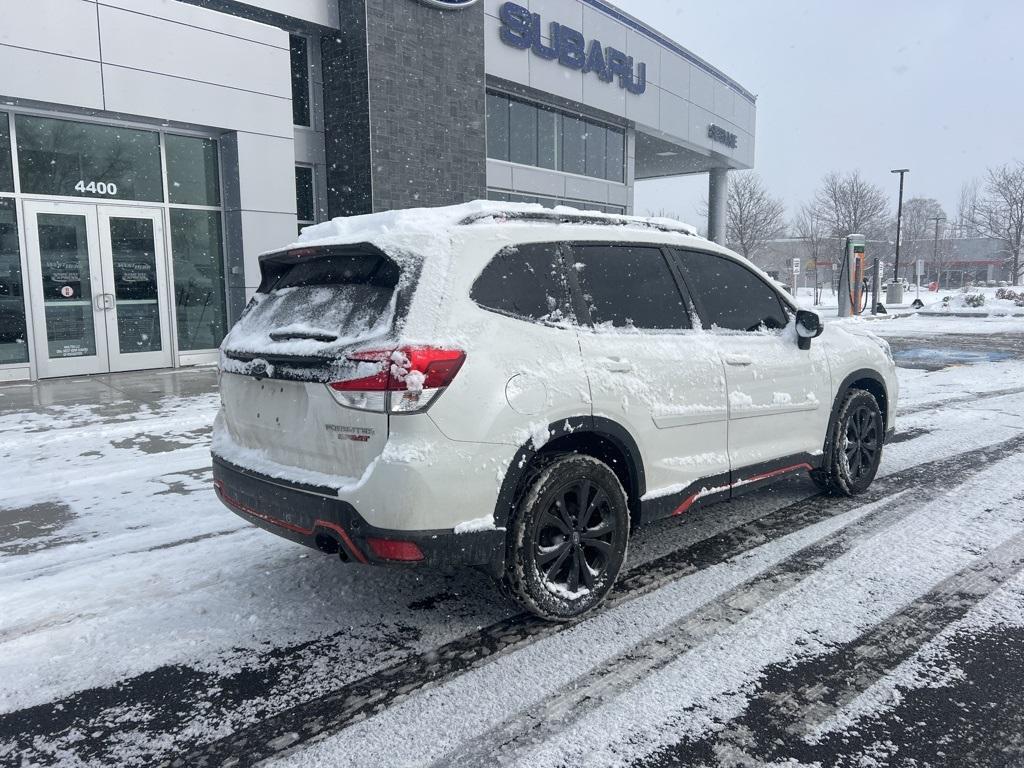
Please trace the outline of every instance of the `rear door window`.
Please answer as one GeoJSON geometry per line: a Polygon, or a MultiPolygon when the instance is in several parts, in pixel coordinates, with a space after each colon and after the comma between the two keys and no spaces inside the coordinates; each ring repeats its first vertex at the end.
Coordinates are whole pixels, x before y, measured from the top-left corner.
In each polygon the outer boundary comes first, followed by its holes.
{"type": "Polygon", "coordinates": [[[470,295],[471,299],[483,308],[528,320],[557,323],[571,321],[572,315],[569,309],[568,294],[560,248],[557,243],[530,243],[507,248],[498,253],[488,264],[474,283],[470,295]]]}
{"type": "Polygon", "coordinates": [[[693,251],[676,251],[686,284],[706,326],[730,330],[751,332],[766,329],[771,330],[786,327],[788,316],[776,291],[759,276],[741,264],[723,256],[693,251]]]}
{"type": "Polygon", "coordinates": [[[251,305],[232,329],[223,345],[227,351],[284,355],[313,356],[333,354],[340,348],[387,332],[393,328],[396,317],[396,298],[401,272],[397,264],[382,253],[336,252],[314,250],[297,258],[286,257],[262,263],[263,282],[251,305]]]}
{"type": "Polygon", "coordinates": [[[689,329],[691,325],[679,288],[661,249],[657,247],[609,244],[605,245],[575,244],[572,250],[573,266],[579,278],[581,292],[593,325],[600,327],[669,330],[689,329]]]}

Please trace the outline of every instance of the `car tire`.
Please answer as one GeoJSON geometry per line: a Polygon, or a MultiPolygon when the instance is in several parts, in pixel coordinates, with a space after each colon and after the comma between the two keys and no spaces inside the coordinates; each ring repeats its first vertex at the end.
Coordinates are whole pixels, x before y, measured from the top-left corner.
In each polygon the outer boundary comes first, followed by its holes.
{"type": "Polygon", "coordinates": [[[626,495],[618,478],[608,465],[592,457],[578,454],[564,454],[545,461],[529,479],[515,506],[508,530],[510,549],[501,589],[528,611],[547,620],[569,621],[591,610],[603,600],[612,588],[626,558],[630,521],[626,495]]]}
{"type": "Polygon", "coordinates": [[[864,390],[855,389],[847,392],[840,405],[831,430],[822,467],[809,473],[816,484],[824,491],[833,495],[853,496],[864,492],[874,479],[880,463],[884,441],[884,422],[876,399],[871,393],[864,390]]]}

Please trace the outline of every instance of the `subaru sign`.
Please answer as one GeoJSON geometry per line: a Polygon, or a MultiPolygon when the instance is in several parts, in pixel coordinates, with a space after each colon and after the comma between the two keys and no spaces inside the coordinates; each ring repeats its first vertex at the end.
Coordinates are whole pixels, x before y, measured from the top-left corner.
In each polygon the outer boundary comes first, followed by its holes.
{"type": "Polygon", "coordinates": [[[587,41],[581,32],[556,22],[549,22],[550,46],[543,42],[541,16],[514,2],[506,2],[500,7],[499,16],[501,22],[500,37],[505,44],[523,50],[530,49],[535,55],[548,60],[557,60],[560,65],[586,73],[594,72],[600,80],[610,83],[617,80],[619,86],[636,95],[644,94],[646,87],[646,64],[642,62],[634,65],[634,59],[613,47],[605,48],[598,39],[587,41]]]}

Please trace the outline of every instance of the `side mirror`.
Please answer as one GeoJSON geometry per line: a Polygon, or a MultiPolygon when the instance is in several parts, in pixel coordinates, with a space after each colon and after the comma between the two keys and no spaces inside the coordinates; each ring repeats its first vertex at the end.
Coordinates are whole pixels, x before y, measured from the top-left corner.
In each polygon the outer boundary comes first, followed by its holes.
{"type": "Polygon", "coordinates": [[[798,310],[795,321],[798,338],[798,345],[800,349],[805,350],[810,348],[811,339],[820,336],[824,329],[824,327],[819,315],[815,312],[807,310],[798,310]]]}

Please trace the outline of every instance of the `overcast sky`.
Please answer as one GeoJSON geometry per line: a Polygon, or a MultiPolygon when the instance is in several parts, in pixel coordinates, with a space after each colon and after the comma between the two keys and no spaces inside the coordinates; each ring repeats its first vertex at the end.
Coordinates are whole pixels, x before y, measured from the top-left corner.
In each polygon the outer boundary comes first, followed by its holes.
{"type": "MultiPolygon", "coordinates": [[[[962,182],[982,175],[987,166],[1024,158],[1024,2],[1020,0],[975,0],[971,2],[926,2],[922,0],[860,0],[853,2],[727,0],[723,2],[667,0],[613,0],[618,6],[663,32],[758,95],[755,168],[775,195],[782,196],[790,212],[809,198],[826,171],[856,169],[891,194],[894,211],[899,183],[890,168],[910,167],[904,196],[935,197],[953,217],[962,182]]],[[[639,183],[636,189],[636,213],[666,208],[703,227],[696,210],[706,193],[706,175],[639,183]]]]}

